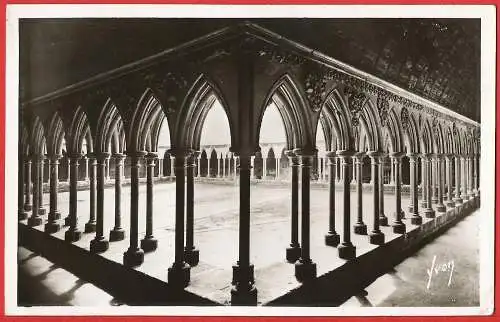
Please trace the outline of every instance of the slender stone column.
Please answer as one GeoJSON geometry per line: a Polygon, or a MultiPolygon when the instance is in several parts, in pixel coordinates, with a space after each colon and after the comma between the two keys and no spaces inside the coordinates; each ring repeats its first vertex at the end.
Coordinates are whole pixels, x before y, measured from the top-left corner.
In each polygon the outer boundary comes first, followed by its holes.
{"type": "Polygon", "coordinates": [[[194,150],[187,159],[186,188],[186,245],[184,249],[184,257],[186,262],[191,266],[196,266],[199,262],[199,250],[195,247],[194,242],[194,178],[195,164],[196,160],[200,152],[194,150]]]}
{"type": "Polygon", "coordinates": [[[85,167],[84,179],[85,181],[89,181],[89,161],[88,157],[84,157],[85,167]]]}
{"type": "Polygon", "coordinates": [[[65,233],[65,240],[70,242],[74,242],[80,240],[82,233],[77,226],[78,222],[77,209],[77,188],[78,166],[79,160],[81,157],[81,153],[75,153],[69,156],[70,160],[70,181],[69,204],[69,212],[68,219],[69,229],[65,233]]]}
{"type": "MultiPolygon", "coordinates": [[[[158,245],[158,241],[153,235],[153,173],[155,166],[155,161],[158,157],[156,153],[150,152],[145,157],[147,165],[146,172],[146,228],[145,237],[141,241],[141,248],[146,252],[150,252],[156,250],[158,245]]],[[[192,174],[191,177],[192,180],[192,174]]]]}
{"type": "Polygon", "coordinates": [[[384,165],[386,162],[387,158],[385,154],[379,158],[380,162],[379,172],[380,176],[379,183],[380,186],[379,191],[379,208],[380,206],[379,215],[379,224],[382,226],[388,226],[388,219],[386,215],[385,216],[384,203],[384,165]]]}
{"type": "Polygon", "coordinates": [[[363,188],[362,184],[363,172],[363,160],[366,154],[363,152],[359,152],[354,155],[357,172],[356,174],[357,180],[356,179],[357,195],[357,221],[354,227],[354,233],[361,235],[367,235],[367,225],[363,221],[363,188]]]}
{"type": "Polygon", "coordinates": [[[392,224],[393,232],[399,234],[404,234],[406,231],[406,225],[402,222],[401,205],[401,188],[400,167],[401,159],[405,154],[402,152],[395,152],[390,155],[392,160],[394,172],[395,196],[395,213],[393,214],[394,218],[394,223],[392,224]]]}
{"type": "Polygon", "coordinates": [[[48,216],[48,221],[45,225],[45,232],[49,233],[53,233],[58,232],[61,228],[61,224],[59,221],[61,215],[58,210],[58,168],[60,155],[53,155],[50,159],[50,210],[48,216]]]}
{"type": "Polygon", "coordinates": [[[117,241],[125,239],[125,231],[121,225],[121,201],[122,179],[123,169],[125,154],[117,153],[112,156],[115,160],[115,219],[114,228],[110,232],[109,241],[117,241]]]}
{"type": "Polygon", "coordinates": [[[279,179],[280,167],[279,158],[275,158],[275,180],[278,180],[279,179]]]}
{"type": "Polygon", "coordinates": [[[453,187],[452,182],[452,161],[453,155],[449,154],[445,156],[446,158],[446,162],[447,182],[447,199],[446,206],[449,207],[454,207],[455,205],[452,196],[453,187]]]}
{"type": "Polygon", "coordinates": [[[89,181],[90,187],[89,191],[90,195],[90,207],[89,211],[90,211],[89,221],[85,225],[85,230],[84,228],[85,233],[90,233],[96,231],[96,194],[97,186],[96,188],[97,180],[97,172],[96,168],[97,164],[96,159],[94,155],[89,155],[90,175],[89,181]]]}
{"type": "Polygon", "coordinates": [[[463,201],[460,194],[461,189],[460,184],[461,186],[461,171],[460,160],[460,156],[455,156],[455,196],[454,200],[456,204],[461,204],[464,202],[463,201]]]}
{"type": "Polygon", "coordinates": [[[477,153],[474,157],[474,187],[475,187],[474,191],[477,196],[479,196],[479,178],[478,174],[479,166],[479,156],[477,153]]]}
{"type": "Polygon", "coordinates": [[[373,187],[373,207],[374,211],[373,220],[373,229],[369,235],[370,243],[373,244],[380,245],[384,244],[385,240],[385,236],[380,230],[380,225],[379,220],[380,216],[379,213],[380,209],[379,204],[380,197],[379,196],[380,191],[379,190],[380,186],[379,181],[380,177],[379,170],[380,163],[380,159],[383,155],[383,153],[376,151],[371,151],[366,154],[371,158],[371,171],[373,187]]]}
{"type": "Polygon", "coordinates": [[[299,230],[298,223],[298,211],[299,189],[299,159],[295,153],[291,150],[284,152],[290,161],[291,173],[291,189],[292,187],[291,196],[291,241],[289,246],[286,250],[286,257],[287,261],[293,263],[297,261],[300,257],[301,252],[301,248],[298,239],[299,230]]]}
{"type": "Polygon", "coordinates": [[[225,155],[222,159],[222,178],[225,178],[226,176],[226,159],[225,155]]]}
{"type": "Polygon", "coordinates": [[[94,239],[90,243],[90,253],[101,253],[106,251],[109,247],[109,241],[105,238],[104,233],[104,198],[105,172],[107,172],[107,168],[109,165],[109,159],[110,153],[106,152],[100,152],[96,153],[97,165],[97,199],[96,208],[97,212],[96,215],[96,234],[94,239]]]}
{"type": "Polygon", "coordinates": [[[474,166],[473,162],[473,158],[470,156],[468,156],[468,192],[469,198],[473,199],[475,195],[474,190],[474,177],[473,170],[474,172],[473,166],[474,166]]]}
{"type": "Polygon", "coordinates": [[[267,156],[265,159],[263,156],[263,169],[262,178],[263,180],[266,179],[267,173],[267,156]]]}
{"type": "Polygon", "coordinates": [[[208,156],[207,159],[207,178],[210,178],[211,174],[210,156],[208,156]]]}
{"type": "Polygon", "coordinates": [[[394,166],[395,168],[393,161],[393,159],[391,159],[390,162],[391,167],[390,178],[390,184],[393,185],[394,185],[395,181],[395,175],[394,166]]]}
{"type": "Polygon", "coordinates": [[[301,195],[301,247],[301,255],[299,259],[295,264],[295,276],[299,282],[306,282],[316,277],[317,273],[316,263],[313,262],[310,255],[310,190],[311,170],[314,156],[316,151],[297,149],[293,151],[300,156],[301,164],[301,174],[302,178],[301,195]]]}
{"type": "Polygon", "coordinates": [[[440,181],[439,174],[439,162],[437,154],[432,157],[431,158],[431,169],[432,177],[431,175],[432,188],[432,203],[434,204],[438,204],[439,198],[438,194],[440,193],[438,192],[439,186],[439,179],[440,181]]]}
{"type": "Polygon", "coordinates": [[[437,181],[437,195],[438,199],[436,207],[436,211],[439,212],[446,212],[446,207],[443,202],[443,166],[442,168],[443,160],[443,156],[439,154],[435,156],[436,170],[435,176],[437,181]]]}
{"type": "Polygon", "coordinates": [[[158,160],[158,173],[157,177],[160,178],[162,177],[163,161],[162,157],[161,159],[160,157],[158,160]]]}
{"type": "Polygon", "coordinates": [[[109,157],[106,161],[105,168],[105,180],[108,181],[110,180],[110,160],[109,157]]]}
{"type": "Polygon", "coordinates": [[[255,172],[254,169],[255,171],[254,167],[255,169],[254,164],[255,158],[253,155],[251,158],[251,171],[250,178],[253,179],[255,178],[255,172]]]}
{"type": "Polygon", "coordinates": [[[426,167],[427,162],[424,156],[422,155],[420,156],[421,164],[421,187],[422,193],[421,208],[425,210],[428,206],[427,205],[427,176],[426,178],[427,165],[426,167]]]}
{"type": "Polygon", "coordinates": [[[67,183],[70,184],[70,158],[68,154],[67,156],[66,165],[67,183]]]}
{"type": "Polygon", "coordinates": [[[175,209],[176,207],[175,228],[175,260],[171,267],[168,270],[168,283],[173,286],[179,288],[183,288],[190,284],[190,265],[185,262],[184,253],[184,226],[185,218],[184,214],[185,206],[185,174],[186,158],[189,153],[188,151],[177,151],[174,153],[175,157],[176,192],[176,202],[175,209]]]}
{"type": "Polygon", "coordinates": [[[431,174],[432,169],[431,162],[432,154],[424,154],[423,157],[425,171],[426,193],[425,200],[426,198],[426,206],[423,210],[425,217],[429,218],[433,218],[435,217],[435,213],[432,207],[432,190],[431,183],[432,185],[431,174]]]}
{"type": "Polygon", "coordinates": [[[325,244],[329,246],[337,247],[340,242],[340,235],[336,231],[336,223],[335,200],[335,178],[336,156],[336,151],[327,152],[326,156],[328,157],[330,169],[329,196],[329,230],[325,237],[325,244]]]}
{"type": "Polygon", "coordinates": [[[232,282],[233,286],[231,290],[231,303],[238,305],[245,304],[254,306],[257,302],[257,289],[255,285],[254,272],[254,265],[250,263],[250,166],[250,154],[239,155],[239,176],[240,174],[239,187],[240,192],[239,199],[240,203],[239,238],[238,262],[233,267],[233,273],[232,282]]]}
{"type": "Polygon", "coordinates": [[[197,176],[198,178],[201,177],[201,159],[199,156],[197,159],[197,176]]]}
{"type": "MultiPolygon", "coordinates": [[[[174,158],[171,156],[169,156],[170,160],[170,175],[172,178],[175,174],[173,173],[175,172],[174,169],[174,158]]],[[[210,159],[208,159],[208,165],[210,166],[210,159]]],[[[209,169],[210,167],[208,167],[208,172],[209,174],[209,169]]],[[[200,169],[201,171],[201,166],[200,169]]]]}
{"type": "Polygon", "coordinates": [[[141,265],[144,260],[144,253],[138,244],[138,203],[139,193],[138,189],[139,183],[139,173],[140,161],[147,153],[143,151],[137,151],[135,152],[129,152],[131,172],[131,181],[130,194],[131,198],[130,207],[130,245],[128,250],[124,253],[123,260],[125,266],[133,267],[141,265]]]}
{"type": "Polygon", "coordinates": [[[30,211],[32,210],[31,197],[31,189],[32,191],[31,182],[31,176],[32,178],[31,169],[31,164],[32,162],[28,155],[24,161],[25,171],[24,181],[25,179],[25,189],[26,191],[24,203],[24,210],[26,211],[30,211]]]}
{"type": "Polygon", "coordinates": [[[25,220],[27,219],[29,215],[24,208],[24,199],[26,194],[29,194],[29,191],[27,191],[25,183],[25,163],[24,156],[20,154],[19,156],[18,163],[19,168],[18,171],[18,220],[25,220]]]}
{"type": "Polygon", "coordinates": [[[217,159],[217,174],[216,172],[215,177],[221,177],[221,162],[220,162],[221,160],[219,156],[217,159]]]}
{"type": "Polygon", "coordinates": [[[342,180],[343,184],[343,230],[342,243],[338,247],[338,251],[339,257],[343,259],[350,260],[356,257],[356,247],[352,244],[351,239],[351,223],[350,219],[351,215],[350,198],[350,187],[351,177],[352,171],[350,170],[352,158],[354,152],[345,150],[337,151],[337,155],[342,161],[342,172],[341,172],[343,176],[342,180]]]}
{"type": "Polygon", "coordinates": [[[417,166],[417,159],[418,155],[414,153],[410,153],[406,156],[408,156],[410,164],[410,195],[411,199],[409,208],[409,212],[411,215],[411,223],[414,225],[420,225],[422,222],[422,218],[419,214],[418,209],[418,192],[417,177],[418,173],[417,166]]]}
{"type": "Polygon", "coordinates": [[[466,164],[465,166],[466,161],[465,157],[463,155],[459,157],[461,158],[460,164],[461,168],[460,167],[461,174],[460,172],[461,184],[461,188],[460,193],[461,199],[465,201],[466,200],[468,199],[466,193],[467,185],[466,178],[467,180],[466,169],[466,164]]]}
{"type": "Polygon", "coordinates": [[[39,200],[39,214],[42,216],[46,214],[46,210],[43,206],[43,195],[44,179],[43,181],[44,174],[44,170],[45,156],[41,155],[40,163],[39,176],[39,192],[38,196],[39,200]]]}
{"type": "Polygon", "coordinates": [[[43,223],[43,219],[40,217],[39,210],[39,203],[40,201],[38,196],[40,187],[39,188],[40,182],[39,177],[40,173],[39,173],[41,165],[41,156],[37,155],[33,155],[32,158],[34,164],[33,175],[33,187],[32,191],[33,195],[33,200],[32,215],[28,219],[28,225],[33,227],[41,225],[43,223]]]}

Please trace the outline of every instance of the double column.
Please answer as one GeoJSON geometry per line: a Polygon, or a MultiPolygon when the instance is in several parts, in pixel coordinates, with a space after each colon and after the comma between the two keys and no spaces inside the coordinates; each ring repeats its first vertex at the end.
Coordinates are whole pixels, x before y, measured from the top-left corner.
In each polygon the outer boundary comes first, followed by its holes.
{"type": "Polygon", "coordinates": [[[288,262],[294,263],[300,258],[301,250],[300,244],[298,240],[299,231],[298,220],[299,220],[298,215],[299,186],[299,159],[295,153],[291,150],[284,152],[290,161],[291,173],[291,189],[292,187],[291,195],[291,241],[289,246],[286,250],[286,258],[288,262]]]}
{"type": "Polygon", "coordinates": [[[436,168],[435,177],[435,181],[437,185],[437,200],[436,211],[442,213],[442,212],[446,212],[446,207],[443,202],[444,186],[443,180],[444,178],[443,162],[444,160],[442,155],[438,154],[436,154],[434,158],[435,158],[435,170],[436,168]]]}
{"type": "Polygon", "coordinates": [[[144,238],[141,241],[141,248],[146,252],[150,252],[157,249],[158,244],[158,240],[153,236],[153,173],[155,166],[155,162],[157,159],[157,153],[150,152],[145,156],[146,162],[146,226],[146,230],[144,238]]]}
{"type": "Polygon", "coordinates": [[[199,250],[195,247],[194,242],[194,175],[196,163],[200,152],[194,151],[187,157],[186,178],[186,244],[184,250],[184,257],[186,262],[191,266],[196,266],[199,262],[199,250]]]}
{"type": "Polygon", "coordinates": [[[316,263],[313,262],[310,255],[310,184],[312,163],[316,151],[309,149],[295,149],[294,153],[300,157],[301,163],[301,177],[302,182],[301,195],[302,199],[301,204],[301,254],[299,259],[295,264],[295,275],[298,281],[305,282],[315,278],[317,274],[317,270],[316,263]]]}
{"type": "Polygon", "coordinates": [[[356,175],[357,205],[357,221],[354,226],[354,233],[361,235],[367,235],[367,227],[363,220],[363,198],[362,193],[363,195],[362,187],[363,189],[362,183],[363,173],[363,160],[366,155],[364,152],[359,152],[354,155],[355,159],[356,169],[356,175]]]}
{"type": "Polygon", "coordinates": [[[61,225],[59,221],[61,217],[61,215],[58,210],[58,167],[59,163],[60,155],[52,155],[50,158],[50,208],[48,216],[48,221],[45,225],[45,232],[49,233],[53,233],[57,232],[61,229],[61,225]]]}
{"type": "Polygon", "coordinates": [[[447,183],[447,199],[446,206],[449,207],[454,207],[455,205],[454,200],[453,202],[453,197],[452,193],[453,189],[452,180],[453,182],[452,173],[452,168],[453,164],[452,161],[453,155],[449,154],[445,155],[446,164],[445,169],[446,169],[447,183]]]}
{"type": "Polygon", "coordinates": [[[90,167],[89,187],[90,201],[90,209],[89,221],[85,225],[85,232],[87,233],[96,232],[96,207],[97,173],[97,163],[95,155],[87,155],[87,163],[90,167]]]}
{"type": "Polygon", "coordinates": [[[342,173],[343,191],[343,234],[342,243],[338,247],[338,253],[340,258],[348,260],[352,259],[356,257],[356,247],[352,244],[351,239],[351,229],[350,218],[351,214],[350,199],[350,188],[351,176],[352,172],[350,169],[352,162],[352,157],[354,154],[354,152],[346,150],[337,151],[337,155],[342,161],[342,168],[341,175],[342,173]]]}
{"type": "Polygon", "coordinates": [[[29,194],[28,190],[26,189],[25,180],[25,161],[24,159],[26,156],[20,154],[19,156],[18,163],[19,168],[18,183],[18,220],[25,220],[28,218],[28,214],[24,208],[24,204],[25,196],[29,194]]]}
{"type": "Polygon", "coordinates": [[[31,184],[31,180],[32,176],[31,169],[32,162],[29,156],[25,156],[24,163],[24,182],[25,192],[24,207],[23,205],[24,210],[28,212],[32,210],[31,195],[31,191],[32,189],[31,184]]]}
{"type": "Polygon", "coordinates": [[[380,185],[379,181],[381,177],[379,173],[380,169],[380,161],[384,154],[380,152],[376,151],[371,151],[366,154],[371,158],[371,166],[373,190],[373,207],[374,211],[373,216],[373,229],[369,235],[369,239],[371,244],[382,245],[385,241],[385,235],[381,232],[380,227],[380,207],[379,203],[380,199],[380,185]]]}
{"type": "Polygon", "coordinates": [[[464,202],[463,201],[460,194],[461,189],[460,184],[461,186],[461,167],[460,165],[461,161],[461,157],[459,156],[455,156],[455,196],[454,200],[455,204],[461,204],[464,202]]]}
{"type": "Polygon", "coordinates": [[[95,156],[97,160],[97,201],[96,206],[97,210],[96,217],[96,233],[95,238],[91,241],[90,246],[90,251],[93,253],[101,253],[105,251],[109,248],[109,242],[104,235],[104,196],[105,174],[107,167],[109,164],[109,159],[110,153],[106,152],[98,152],[95,156]]]}
{"type": "Polygon", "coordinates": [[[115,221],[113,229],[110,232],[109,241],[119,241],[125,239],[125,230],[121,226],[121,195],[122,187],[123,169],[125,154],[117,153],[112,155],[115,160],[115,221]]]}
{"type": "Polygon", "coordinates": [[[417,181],[418,175],[417,162],[418,154],[414,153],[407,154],[409,159],[410,167],[410,204],[408,208],[409,212],[411,215],[411,223],[414,225],[418,225],[422,224],[422,218],[419,214],[418,207],[418,186],[417,181]]]}
{"type": "Polygon", "coordinates": [[[39,175],[40,177],[40,170],[43,156],[35,154],[31,156],[34,164],[33,175],[33,187],[32,192],[33,196],[32,215],[28,219],[28,225],[33,227],[34,226],[38,226],[42,224],[43,220],[40,216],[39,207],[40,209],[40,200],[39,196],[40,184],[39,175]]]}
{"type": "Polygon", "coordinates": [[[387,161],[387,155],[385,154],[380,154],[379,159],[379,224],[382,226],[388,226],[388,218],[385,214],[384,199],[384,168],[385,164],[387,161]]]}
{"type": "Polygon", "coordinates": [[[79,161],[82,157],[81,153],[73,153],[69,155],[70,165],[70,180],[69,203],[69,214],[67,217],[67,224],[69,225],[69,229],[65,233],[65,240],[71,242],[77,241],[81,239],[82,233],[77,226],[78,222],[77,209],[77,191],[78,169],[79,161]]]}
{"type": "Polygon", "coordinates": [[[403,234],[406,232],[406,225],[402,222],[401,201],[401,177],[400,169],[401,159],[405,154],[401,152],[395,152],[390,155],[393,162],[392,170],[394,168],[394,173],[395,197],[395,205],[394,222],[392,225],[393,231],[394,233],[403,234]]]}
{"type": "Polygon", "coordinates": [[[424,172],[424,176],[425,180],[424,180],[426,188],[425,187],[425,192],[423,197],[425,205],[423,211],[425,217],[430,218],[435,218],[435,213],[432,207],[432,163],[431,165],[432,154],[422,154],[422,167],[424,172]]]}
{"type": "Polygon", "coordinates": [[[337,247],[340,242],[340,235],[336,231],[336,227],[335,196],[335,185],[336,155],[336,151],[328,152],[327,151],[326,155],[328,159],[330,171],[329,174],[329,228],[328,232],[325,236],[325,244],[329,246],[337,247]]]}

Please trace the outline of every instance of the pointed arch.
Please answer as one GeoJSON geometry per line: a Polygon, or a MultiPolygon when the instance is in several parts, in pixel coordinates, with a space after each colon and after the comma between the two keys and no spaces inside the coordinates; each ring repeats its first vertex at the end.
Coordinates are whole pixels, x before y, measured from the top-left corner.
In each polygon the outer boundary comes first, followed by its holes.
{"type": "Polygon", "coordinates": [[[88,118],[83,108],[80,105],[76,110],[72,119],[68,132],[66,136],[67,140],[66,142],[68,153],[73,154],[80,154],[82,151],[83,141],[86,139],[92,142],[89,125],[88,118]]]}
{"type": "Polygon", "coordinates": [[[63,122],[57,111],[52,115],[49,124],[49,129],[47,135],[46,141],[47,145],[47,154],[51,156],[61,155],[62,151],[62,143],[66,135],[63,122]]]}
{"type": "Polygon", "coordinates": [[[103,108],[102,108],[97,121],[96,136],[96,141],[95,148],[96,152],[108,152],[109,148],[114,137],[119,128],[123,127],[123,123],[122,118],[118,109],[111,99],[108,98],[103,108]]]}
{"type": "Polygon", "coordinates": [[[366,97],[365,101],[362,104],[362,111],[359,117],[359,123],[364,129],[368,139],[368,146],[371,151],[382,151],[383,147],[383,143],[381,130],[382,126],[377,112],[376,107],[370,98],[366,97]]]}
{"type": "Polygon", "coordinates": [[[34,115],[32,118],[30,138],[30,154],[35,155],[44,155],[45,135],[45,131],[43,125],[38,116],[34,115]]]}
{"type": "Polygon", "coordinates": [[[330,134],[330,149],[347,150],[354,148],[352,141],[353,135],[352,130],[349,126],[348,117],[347,118],[348,112],[347,103],[344,95],[341,94],[338,88],[334,88],[326,97],[325,102],[322,106],[320,114],[320,119],[323,118],[328,123],[328,127],[331,129],[330,134]]]}
{"type": "Polygon", "coordinates": [[[386,122],[386,126],[383,127],[383,132],[387,133],[388,136],[391,141],[392,152],[404,152],[404,145],[402,137],[403,137],[402,131],[402,127],[396,114],[394,108],[393,108],[388,112],[388,116],[386,122]]]}

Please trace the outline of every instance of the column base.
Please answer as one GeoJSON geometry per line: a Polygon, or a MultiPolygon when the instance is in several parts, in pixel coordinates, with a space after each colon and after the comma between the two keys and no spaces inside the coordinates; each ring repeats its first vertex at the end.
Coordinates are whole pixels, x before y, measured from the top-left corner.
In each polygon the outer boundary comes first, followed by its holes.
{"type": "Polygon", "coordinates": [[[110,232],[110,239],[109,237],[110,242],[125,240],[125,230],[121,228],[113,228],[110,232]]]}
{"type": "Polygon", "coordinates": [[[428,208],[423,210],[424,216],[427,218],[435,218],[435,212],[432,208],[428,208]]]}
{"type": "Polygon", "coordinates": [[[28,226],[29,226],[33,227],[41,225],[43,223],[43,219],[42,218],[37,216],[35,217],[32,216],[28,218],[28,226]]]}
{"type": "Polygon", "coordinates": [[[156,250],[158,246],[158,240],[153,237],[155,236],[148,236],[144,238],[143,238],[140,243],[141,247],[144,251],[145,252],[150,252],[156,250]]]}
{"type": "Polygon", "coordinates": [[[28,212],[30,212],[32,209],[32,205],[30,204],[25,204],[24,206],[24,210],[28,212]]]}
{"type": "Polygon", "coordinates": [[[190,265],[185,262],[180,263],[174,263],[168,270],[168,284],[176,288],[184,288],[188,286],[190,281],[190,265]]]}
{"type": "Polygon", "coordinates": [[[300,258],[301,252],[301,248],[299,244],[293,245],[292,243],[286,250],[286,260],[290,263],[294,263],[300,258]]]}
{"type": "Polygon", "coordinates": [[[340,236],[334,231],[332,232],[328,232],[325,236],[325,244],[328,246],[337,247],[340,242],[340,236]]]}
{"type": "Polygon", "coordinates": [[[93,239],[90,243],[90,252],[93,253],[102,253],[109,249],[109,241],[102,236],[101,237],[97,237],[93,239]]]}
{"type": "Polygon", "coordinates": [[[60,220],[61,218],[61,214],[57,211],[53,212],[49,212],[48,217],[49,219],[56,220],[60,220]]]}
{"type": "Polygon", "coordinates": [[[438,204],[439,200],[438,198],[432,198],[432,203],[434,204],[438,204]]]}
{"type": "Polygon", "coordinates": [[[310,260],[305,260],[299,259],[295,264],[295,276],[298,281],[303,283],[311,280],[317,277],[317,265],[309,259],[310,260]]]}
{"type": "Polygon", "coordinates": [[[422,223],[422,217],[420,215],[416,214],[412,214],[411,220],[411,224],[416,225],[421,225],[422,223]]]}
{"type": "Polygon", "coordinates": [[[27,219],[29,215],[26,211],[22,210],[21,209],[18,213],[18,219],[19,221],[24,220],[26,220],[27,219]]]}
{"type": "Polygon", "coordinates": [[[232,266],[233,270],[233,275],[231,284],[233,285],[237,285],[238,283],[247,282],[247,281],[251,283],[251,284],[255,283],[254,274],[254,265],[252,264],[247,265],[249,266],[241,266],[238,261],[238,263],[237,264],[232,266]]]}
{"type": "Polygon", "coordinates": [[[196,266],[198,265],[199,261],[199,250],[194,247],[194,246],[190,249],[185,249],[184,252],[184,258],[185,260],[191,267],[196,266]]]}
{"type": "Polygon", "coordinates": [[[254,284],[249,284],[247,285],[243,285],[233,286],[231,290],[231,305],[236,306],[257,306],[257,293],[258,295],[257,289],[254,284]]]}
{"type": "Polygon", "coordinates": [[[455,203],[456,204],[463,204],[463,200],[459,197],[458,198],[454,198],[453,200],[455,203]]]}
{"type": "Polygon", "coordinates": [[[86,233],[91,233],[96,231],[96,222],[88,222],[85,224],[84,231],[86,233]]]}
{"type": "Polygon", "coordinates": [[[385,235],[380,231],[372,231],[369,236],[369,241],[371,244],[378,245],[383,245],[385,241],[385,235]]]}
{"type": "Polygon", "coordinates": [[[50,234],[58,232],[61,228],[61,224],[59,222],[55,221],[51,221],[51,222],[46,223],[44,229],[45,232],[50,234]]]}
{"type": "Polygon", "coordinates": [[[354,233],[360,235],[367,235],[367,225],[362,222],[358,223],[356,223],[354,227],[354,233]]]}
{"type": "Polygon", "coordinates": [[[123,262],[125,266],[130,267],[136,267],[141,265],[144,261],[144,252],[142,249],[138,248],[134,249],[135,248],[129,248],[124,254],[123,258],[123,262]]]}
{"type": "Polygon", "coordinates": [[[413,205],[409,205],[408,207],[408,211],[409,213],[413,213],[413,207],[414,209],[413,205]]]}
{"type": "Polygon", "coordinates": [[[39,208],[38,214],[41,216],[44,216],[46,213],[46,209],[44,208],[39,208]]]}
{"type": "Polygon", "coordinates": [[[401,209],[400,210],[400,218],[402,219],[406,219],[405,215],[406,215],[404,211],[401,209]]]}
{"type": "Polygon", "coordinates": [[[456,205],[455,204],[452,200],[448,200],[450,201],[447,201],[446,206],[452,208],[456,205]]]}
{"type": "Polygon", "coordinates": [[[400,234],[404,234],[406,231],[406,225],[402,222],[395,222],[392,226],[394,234],[395,233],[400,234]]]}
{"type": "Polygon", "coordinates": [[[65,217],[64,220],[64,226],[70,226],[70,224],[71,220],[69,215],[65,217]]]}
{"type": "Polygon", "coordinates": [[[76,228],[72,229],[71,228],[65,232],[65,241],[70,242],[75,242],[80,240],[83,233],[76,228]]]}
{"type": "Polygon", "coordinates": [[[388,219],[385,215],[381,215],[379,218],[379,225],[382,226],[388,226],[388,219]]]}
{"type": "Polygon", "coordinates": [[[442,204],[438,204],[436,207],[436,211],[439,212],[446,212],[446,207],[445,205],[441,203],[442,204]]]}
{"type": "Polygon", "coordinates": [[[339,258],[343,259],[348,260],[354,259],[356,256],[356,248],[353,244],[349,242],[350,243],[343,242],[342,244],[338,246],[338,252],[339,258]]]}

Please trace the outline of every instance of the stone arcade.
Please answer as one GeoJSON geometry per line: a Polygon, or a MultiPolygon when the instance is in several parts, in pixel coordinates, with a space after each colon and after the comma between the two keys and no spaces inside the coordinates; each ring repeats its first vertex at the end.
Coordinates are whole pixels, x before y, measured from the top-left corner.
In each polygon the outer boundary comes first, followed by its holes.
{"type": "MultiPolygon", "coordinates": [[[[321,277],[336,280],[335,270],[321,274],[311,253],[310,204],[310,183],[316,181],[329,186],[329,225],[323,230],[325,246],[336,247],[344,268],[364,265],[351,234],[366,235],[366,240],[381,257],[407,249],[412,240],[417,244],[425,237],[452,223],[479,206],[479,124],[436,103],[349,66],[319,52],[249,22],[235,24],[145,59],[24,103],[21,108],[19,156],[19,229],[22,242],[49,254],[50,245],[103,271],[110,264],[96,259],[108,251],[111,243],[128,239],[128,248],[123,250],[122,265],[111,266],[132,285],[131,277],[140,280],[148,274],[133,275],[143,262],[145,252],[154,252],[162,241],[154,237],[153,206],[153,178],[173,177],[175,181],[175,257],[163,259],[167,282],[162,289],[174,303],[205,303],[207,298],[184,289],[191,284],[191,269],[201,262],[193,229],[195,193],[194,185],[201,177],[230,178],[237,181],[239,192],[238,258],[232,269],[230,296],[232,305],[255,305],[261,303],[255,281],[256,272],[250,258],[251,180],[285,179],[291,188],[290,246],[283,250],[283,257],[294,266],[294,274],[300,285],[296,290],[306,289],[321,277]],[[216,99],[228,114],[232,144],[228,150],[200,147],[200,137],[205,118],[216,99]],[[265,109],[273,101],[284,120],[287,141],[284,146],[264,147],[259,141],[259,129],[265,109]],[[80,181],[87,181],[90,189],[90,218],[81,231],[77,207],[80,181]],[[146,169],[146,235],[140,240],[138,225],[140,218],[138,197],[142,169],[146,169]],[[69,212],[65,218],[58,210],[60,168],[69,174],[69,212]],[[165,158],[158,155],[158,132],[164,121],[170,130],[171,146],[165,158]],[[114,181],[116,213],[104,213],[104,189],[109,179],[114,181]],[[41,204],[45,167],[49,173],[50,208],[47,215],[41,204]],[[121,219],[121,199],[130,198],[130,229],[123,229],[121,219]],[[80,240],[83,234],[95,234],[87,250],[83,252],[67,246],[80,240]],[[315,131],[319,121],[324,128],[326,150],[318,154],[315,131]],[[394,194],[395,214],[384,212],[384,193],[394,194]],[[389,225],[397,236],[391,243],[380,228],[389,225]],[[403,209],[401,202],[403,190],[410,193],[409,209],[403,209]],[[130,196],[122,196],[121,189],[126,179],[130,186],[130,196]],[[104,216],[115,223],[111,231],[104,231],[104,216]],[[363,213],[363,202],[373,202],[373,213],[363,213]],[[373,200],[362,200],[363,188],[371,189],[373,200]],[[342,200],[334,200],[337,181],[343,194],[342,200]],[[403,185],[402,172],[409,172],[409,185],[403,185]],[[52,236],[64,229],[64,241],[52,236]],[[356,204],[351,206],[351,193],[356,194],[356,204]],[[370,175],[369,183],[363,181],[363,172],[370,175]],[[351,209],[356,213],[356,221],[351,221],[351,209]],[[337,218],[342,218],[342,227],[336,227],[337,218]],[[63,139],[67,146],[63,157],[63,139]],[[389,168],[389,179],[383,172],[389,168]]],[[[89,278],[99,285],[100,276],[89,278]]],[[[118,292],[127,292],[121,284],[118,292]]]]}

